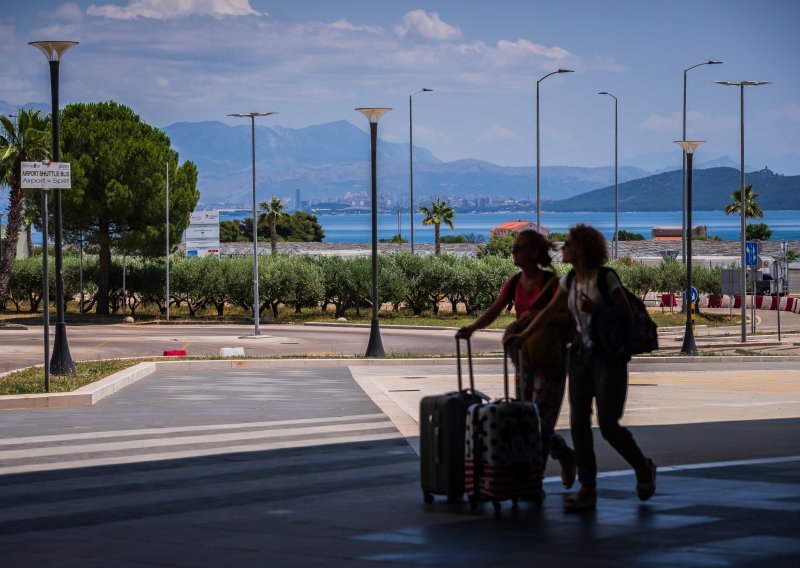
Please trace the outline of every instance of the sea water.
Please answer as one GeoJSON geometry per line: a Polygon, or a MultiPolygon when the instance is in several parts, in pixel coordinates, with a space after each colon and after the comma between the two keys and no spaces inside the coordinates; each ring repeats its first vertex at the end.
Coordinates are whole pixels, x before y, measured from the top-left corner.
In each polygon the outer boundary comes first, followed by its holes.
{"type": "MultiPolygon", "coordinates": [[[[536,222],[535,214],[518,212],[494,212],[490,213],[455,213],[453,220],[455,228],[441,227],[441,236],[473,234],[488,240],[490,229],[506,222],[520,220],[536,222]]],[[[317,217],[325,232],[325,242],[369,242],[371,238],[371,214],[318,214],[317,217]]],[[[552,232],[565,232],[576,223],[586,223],[595,227],[603,233],[607,239],[612,239],[614,230],[614,214],[607,212],[554,212],[542,211],[540,223],[552,232]]],[[[659,212],[619,212],[618,229],[641,234],[647,239],[651,238],[653,226],[682,226],[681,211],[659,212]]],[[[720,211],[694,211],[692,224],[696,226],[707,226],[708,236],[718,236],[723,240],[740,240],[740,217],[736,215],[726,215],[720,211]]],[[[773,233],[771,240],[800,240],[800,210],[782,210],[778,211],[765,211],[765,219],[747,219],[753,223],[767,223],[773,233]]],[[[378,214],[378,239],[390,239],[398,233],[398,214],[378,214]]],[[[423,215],[418,213],[414,219],[414,240],[418,243],[434,243],[434,227],[422,225],[423,215]]],[[[399,232],[404,239],[410,240],[410,216],[407,210],[399,219],[399,232]]],[[[244,219],[249,217],[247,210],[220,211],[220,220],[244,219]]],[[[33,242],[41,245],[41,236],[38,232],[33,235],[33,242]]]]}
{"type": "MultiPolygon", "coordinates": [[[[441,236],[451,235],[476,234],[488,240],[490,229],[506,222],[519,220],[536,222],[535,214],[525,214],[518,212],[456,213],[453,219],[454,229],[441,225],[441,236]]],[[[371,214],[318,214],[317,217],[325,232],[325,242],[369,242],[371,238],[371,214]]],[[[609,239],[613,237],[614,227],[614,214],[607,212],[541,212],[541,224],[553,232],[565,232],[576,223],[586,223],[595,227],[609,239]]],[[[681,211],[660,212],[619,212],[618,229],[641,234],[647,239],[651,238],[653,226],[682,226],[681,211]]],[[[718,236],[723,240],[740,240],[740,217],[736,215],[726,215],[720,211],[695,211],[692,215],[692,224],[696,226],[707,226],[708,236],[718,236]]],[[[747,219],[752,223],[766,222],[773,233],[771,240],[800,240],[800,210],[765,211],[765,219],[747,219]]],[[[398,234],[398,214],[378,214],[378,239],[389,239],[398,234]]],[[[434,227],[422,225],[423,214],[416,214],[414,221],[414,241],[421,243],[434,243],[434,227]]],[[[399,232],[404,239],[410,240],[410,215],[407,210],[399,219],[399,232]]],[[[247,212],[221,212],[221,220],[246,218],[247,212]]]]}

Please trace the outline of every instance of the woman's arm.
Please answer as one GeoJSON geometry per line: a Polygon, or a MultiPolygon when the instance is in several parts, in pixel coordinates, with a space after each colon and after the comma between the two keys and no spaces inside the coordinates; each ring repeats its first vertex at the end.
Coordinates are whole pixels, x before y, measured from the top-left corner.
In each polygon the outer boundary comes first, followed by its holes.
{"type": "Polygon", "coordinates": [[[492,304],[471,324],[460,328],[456,334],[456,338],[467,339],[476,331],[484,328],[491,324],[502,312],[509,303],[509,286],[504,285],[492,304]]]}

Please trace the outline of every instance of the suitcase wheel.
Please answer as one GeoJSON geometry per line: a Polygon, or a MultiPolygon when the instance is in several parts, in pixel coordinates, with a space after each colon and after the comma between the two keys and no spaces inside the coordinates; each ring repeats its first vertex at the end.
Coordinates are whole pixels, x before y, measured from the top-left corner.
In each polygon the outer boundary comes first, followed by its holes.
{"type": "Polygon", "coordinates": [[[424,493],[423,497],[424,501],[426,504],[430,504],[434,502],[434,498],[433,494],[429,493],[424,493]]]}
{"type": "Polygon", "coordinates": [[[447,503],[451,505],[458,504],[462,502],[462,495],[456,494],[451,494],[447,496],[447,503]]]}
{"type": "Polygon", "coordinates": [[[498,514],[501,512],[502,506],[499,500],[493,500],[492,503],[496,514],[498,514]]]}
{"type": "Polygon", "coordinates": [[[472,511],[476,511],[478,507],[479,503],[478,499],[475,497],[470,496],[469,500],[470,506],[472,511]]]}

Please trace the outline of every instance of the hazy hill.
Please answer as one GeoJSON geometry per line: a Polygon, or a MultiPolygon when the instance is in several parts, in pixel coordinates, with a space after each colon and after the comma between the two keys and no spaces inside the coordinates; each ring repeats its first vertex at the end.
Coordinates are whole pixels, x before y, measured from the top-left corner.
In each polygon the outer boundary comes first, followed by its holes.
{"type": "MultiPolygon", "coordinates": [[[[619,210],[624,211],[647,211],[678,210],[682,208],[681,191],[681,171],[672,171],[638,179],[619,184],[619,210]]],[[[740,170],[728,167],[720,167],[693,171],[693,210],[722,210],[731,200],[731,193],[740,187],[740,170]]],[[[757,203],[765,210],[800,209],[800,176],[786,176],[765,169],[746,174],[746,184],[753,184],[753,190],[758,194],[757,203]]],[[[550,203],[545,208],[554,211],[614,211],[614,185],[550,203]]]]}
{"type": "MultiPolygon", "coordinates": [[[[264,199],[273,194],[293,197],[296,188],[301,190],[303,198],[336,198],[347,192],[369,191],[369,134],[347,121],[343,120],[299,129],[256,125],[257,199],[264,199]]],[[[241,125],[229,126],[220,122],[178,123],[163,128],[182,159],[194,161],[199,169],[202,204],[209,206],[240,206],[251,201],[251,125],[245,120],[241,125]]],[[[415,196],[502,196],[526,199],[535,193],[535,167],[506,167],[472,159],[443,163],[425,148],[414,146],[415,196]]],[[[606,185],[613,180],[613,167],[583,168],[560,166],[546,166],[541,169],[541,193],[544,198],[564,198],[606,185]]],[[[378,146],[379,188],[381,193],[406,196],[409,186],[408,145],[380,140],[378,146]]],[[[622,167],[618,172],[623,181],[647,175],[646,171],[632,167],[622,167]]]]}

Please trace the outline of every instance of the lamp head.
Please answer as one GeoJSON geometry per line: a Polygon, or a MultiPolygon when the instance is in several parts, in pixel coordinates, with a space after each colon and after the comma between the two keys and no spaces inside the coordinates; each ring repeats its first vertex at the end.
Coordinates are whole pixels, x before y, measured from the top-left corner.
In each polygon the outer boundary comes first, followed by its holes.
{"type": "Polygon", "coordinates": [[[675,143],[681,146],[687,155],[692,155],[697,147],[704,143],[706,141],[689,141],[684,140],[680,141],[675,141],[675,143]]]}
{"type": "Polygon", "coordinates": [[[574,70],[566,69],[561,69],[561,68],[557,70],[557,73],[567,73],[574,72],[574,70]]]}
{"type": "Polygon", "coordinates": [[[36,41],[28,43],[33,46],[40,50],[47,58],[49,62],[60,61],[64,53],[70,48],[78,44],[78,42],[72,41],[36,41]]]}
{"type": "Polygon", "coordinates": [[[727,86],[759,86],[763,85],[772,84],[772,82],[754,81],[742,81],[738,82],[724,81],[714,81],[714,83],[727,86]]]}
{"type": "Polygon", "coordinates": [[[721,64],[724,62],[717,60],[709,60],[707,63],[708,65],[721,64]]]}
{"type": "Polygon", "coordinates": [[[246,117],[267,116],[277,114],[277,112],[251,112],[249,113],[235,113],[229,114],[226,116],[235,117],[246,117]]]}
{"type": "Polygon", "coordinates": [[[361,112],[368,119],[370,123],[377,123],[383,114],[387,112],[393,110],[390,108],[359,107],[354,110],[361,112]]]}
{"type": "Polygon", "coordinates": [[[420,91],[425,92],[431,92],[434,90],[429,88],[428,88],[424,88],[420,91]]]}

